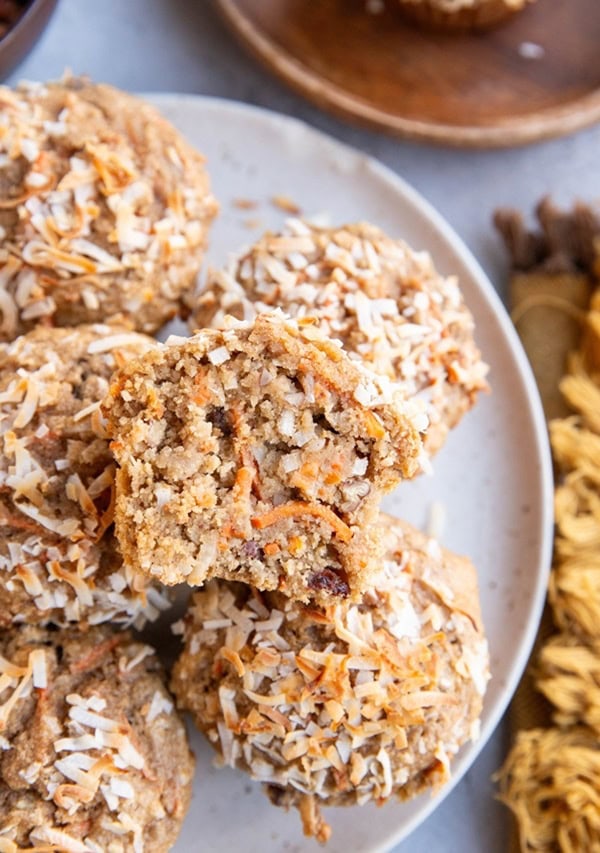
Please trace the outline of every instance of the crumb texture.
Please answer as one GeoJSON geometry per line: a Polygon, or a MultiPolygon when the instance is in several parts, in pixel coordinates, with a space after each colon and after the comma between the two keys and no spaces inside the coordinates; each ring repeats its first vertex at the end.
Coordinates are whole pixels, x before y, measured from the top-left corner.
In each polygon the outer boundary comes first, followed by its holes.
{"type": "Polygon", "coordinates": [[[4,633],[0,639],[0,851],[14,853],[22,849],[59,850],[71,853],[161,853],[172,848],[189,805],[194,766],[183,724],[164,685],[160,666],[151,647],[132,640],[127,633],[114,634],[107,628],[95,628],[84,634],[74,631],[48,631],[37,627],[4,633]]]}
{"type": "Polygon", "coordinates": [[[449,779],[450,761],[464,742],[477,736],[479,717],[488,676],[488,651],[481,624],[475,569],[467,559],[455,556],[409,526],[384,516],[381,525],[386,554],[362,603],[343,602],[323,608],[308,607],[276,593],[261,594],[244,585],[214,580],[194,596],[185,621],[184,650],[174,669],[172,685],[180,707],[189,710],[226,765],[238,767],[266,785],[273,803],[298,806],[307,831],[325,840],[329,832],[319,813],[319,805],[349,805],[384,801],[393,796],[405,798],[449,779]]]}
{"type": "Polygon", "coordinates": [[[376,227],[364,223],[333,229],[319,228],[298,220],[290,220],[280,234],[267,233],[222,271],[211,270],[194,308],[191,325],[195,328],[210,326],[221,328],[227,324],[227,314],[248,321],[258,313],[280,308],[294,318],[313,317],[323,334],[340,341],[352,358],[359,359],[375,371],[399,383],[401,393],[408,399],[417,397],[424,403],[429,425],[424,444],[433,453],[442,445],[447,433],[474,403],[479,392],[486,387],[486,368],[473,337],[474,323],[455,278],[440,276],[427,253],[412,251],[403,241],[391,239],[376,227]]]}
{"type": "Polygon", "coordinates": [[[190,339],[176,339],[125,366],[116,377],[104,406],[118,464],[116,529],[126,563],[167,583],[201,583],[212,575],[245,581],[264,589],[278,589],[304,600],[356,595],[366,588],[379,548],[373,527],[382,493],[416,472],[420,460],[419,410],[394,398],[390,385],[352,362],[338,345],[325,339],[309,323],[306,328],[275,314],[258,316],[254,323],[225,331],[205,330],[190,339]]]}
{"type": "Polygon", "coordinates": [[[0,628],[15,623],[79,623],[81,627],[109,620],[140,627],[168,605],[167,597],[145,579],[124,567],[113,534],[115,466],[100,413],[100,403],[107,392],[112,372],[129,358],[155,346],[151,339],[122,327],[94,325],[75,328],[39,328],[0,348],[0,628]]]}
{"type": "Polygon", "coordinates": [[[61,326],[103,321],[115,315],[125,315],[140,331],[153,332],[176,313],[181,292],[193,285],[201,260],[208,226],[216,211],[203,160],[151,106],[117,89],[78,78],[69,78],[57,83],[21,85],[15,90],[0,86],[0,339],[9,340],[43,322],[61,326]]]}

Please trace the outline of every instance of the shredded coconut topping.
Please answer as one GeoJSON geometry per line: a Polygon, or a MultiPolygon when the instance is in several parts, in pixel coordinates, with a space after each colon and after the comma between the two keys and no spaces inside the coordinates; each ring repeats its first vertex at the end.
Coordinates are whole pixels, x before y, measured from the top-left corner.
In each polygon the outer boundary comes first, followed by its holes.
{"type": "Polygon", "coordinates": [[[71,329],[41,329],[27,334],[11,344],[0,344],[0,449],[0,521],[6,533],[0,546],[0,588],[8,605],[6,619],[65,623],[84,620],[93,625],[108,620],[142,627],[146,619],[155,619],[169,602],[159,590],[151,603],[148,598],[148,583],[122,564],[111,532],[115,468],[105,435],[99,408],[113,370],[125,360],[154,346],[152,340],[144,336],[102,324],[71,329]]]}
{"type": "Polygon", "coordinates": [[[21,84],[15,91],[0,86],[0,174],[6,170],[10,191],[0,199],[0,222],[4,232],[0,260],[0,339],[13,339],[32,319],[53,317],[59,307],[81,313],[80,322],[125,311],[140,328],[146,328],[144,314],[153,298],[166,302],[162,317],[153,323],[154,329],[168,316],[180,292],[195,278],[208,224],[217,210],[201,159],[149,105],[116,91],[81,80],[67,80],[32,89],[21,84]],[[2,222],[4,210],[15,218],[2,222]]]}
{"type": "Polygon", "coordinates": [[[218,750],[225,764],[242,767],[258,780],[286,790],[296,806],[306,794],[330,803],[381,801],[411,785],[427,784],[418,774],[438,771],[442,780],[448,777],[448,758],[477,730],[472,724],[481,711],[481,692],[488,678],[488,655],[485,640],[467,615],[448,606],[421,578],[424,565],[436,563],[439,571],[452,572],[440,548],[436,562],[424,549],[427,538],[392,524],[393,547],[372,588],[360,605],[344,603],[322,609],[305,607],[282,596],[259,596],[238,585],[213,580],[194,597],[185,632],[186,650],[175,669],[174,685],[182,702],[196,714],[197,723],[218,750]],[[198,680],[200,696],[189,686],[198,680]]]}
{"type": "MultiPolygon", "coordinates": [[[[291,219],[280,234],[267,233],[242,255],[233,258],[224,271],[210,270],[206,285],[198,300],[194,322],[196,326],[228,327],[232,316],[245,322],[278,306],[301,323],[313,322],[327,337],[339,342],[373,372],[392,381],[387,393],[393,391],[402,399],[412,401],[416,428],[424,431],[430,423],[428,446],[435,451],[448,430],[472,404],[478,391],[486,387],[485,376],[487,371],[473,340],[473,319],[464,302],[455,278],[440,276],[427,253],[415,253],[401,241],[391,240],[373,226],[363,224],[334,229],[321,228],[291,219]]],[[[377,392],[366,383],[356,390],[356,399],[367,404],[377,392]]]]}
{"type": "MultiPolygon", "coordinates": [[[[185,758],[185,737],[181,723],[172,715],[173,705],[151,666],[142,663],[148,656],[147,648],[121,634],[116,636],[106,631],[79,642],[73,634],[53,634],[33,628],[23,640],[16,639],[11,652],[19,664],[0,656],[0,724],[4,750],[12,750],[18,773],[30,790],[21,807],[35,811],[27,839],[45,849],[96,851],[113,848],[109,840],[103,848],[97,845],[109,833],[127,843],[127,849],[144,850],[144,826],[136,821],[151,803],[152,826],[156,828],[164,817],[170,826],[172,814],[165,809],[165,803],[177,801],[178,791],[163,798],[164,785],[153,777],[157,766],[149,765],[141,750],[146,751],[148,738],[139,714],[146,714],[146,726],[162,714],[169,717],[158,724],[167,739],[163,744],[152,736],[151,760],[156,759],[156,749],[182,749],[185,758]],[[31,746],[24,750],[22,737],[31,729],[31,746]],[[81,692],[64,694],[65,680],[81,692]],[[114,666],[126,673],[121,684],[114,666]],[[45,806],[38,812],[34,805],[37,797],[45,806]],[[109,702],[97,692],[105,690],[109,702]],[[64,815],[75,819],[65,824],[64,815]]],[[[20,851],[15,839],[24,828],[9,821],[0,831],[0,851],[20,851]]],[[[3,803],[10,816],[22,803],[5,790],[3,803]]],[[[191,779],[191,763],[182,769],[177,785],[191,779]]]]}

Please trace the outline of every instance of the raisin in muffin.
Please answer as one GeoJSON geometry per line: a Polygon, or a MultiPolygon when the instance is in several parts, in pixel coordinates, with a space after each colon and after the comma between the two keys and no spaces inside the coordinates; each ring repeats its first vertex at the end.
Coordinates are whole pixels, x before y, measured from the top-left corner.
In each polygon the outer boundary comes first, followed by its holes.
{"type": "Polygon", "coordinates": [[[205,329],[191,338],[175,338],[128,363],[115,377],[103,407],[117,464],[116,532],[126,564],[166,583],[201,584],[212,576],[243,580],[263,589],[278,589],[304,601],[360,596],[366,590],[380,550],[375,523],[382,494],[419,470],[422,446],[418,428],[426,424],[419,409],[393,396],[391,384],[350,360],[341,347],[326,339],[311,325],[303,326],[278,314],[260,314],[253,322],[225,331],[205,329]]]}
{"type": "Polygon", "coordinates": [[[213,580],[194,596],[184,623],[184,649],[174,669],[172,687],[180,707],[190,711],[225,765],[239,768],[264,785],[274,804],[299,808],[306,832],[326,841],[330,831],[319,811],[321,807],[383,802],[394,796],[405,799],[448,779],[451,758],[463,743],[477,736],[482,703],[488,677],[488,651],[481,623],[475,567],[466,559],[452,554],[413,528],[388,517],[381,518],[385,557],[370,589],[359,604],[344,602],[322,608],[303,605],[277,593],[262,593],[242,584],[213,580]]]}

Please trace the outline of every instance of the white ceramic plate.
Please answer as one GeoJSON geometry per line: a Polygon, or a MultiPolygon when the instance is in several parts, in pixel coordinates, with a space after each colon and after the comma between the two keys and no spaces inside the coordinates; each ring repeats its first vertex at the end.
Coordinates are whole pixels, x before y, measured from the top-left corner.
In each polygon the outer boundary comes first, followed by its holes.
{"type": "MultiPolygon", "coordinates": [[[[210,262],[223,263],[228,253],[253,240],[263,228],[280,226],[286,215],[269,201],[276,194],[291,197],[307,216],[326,212],[333,225],[365,218],[431,254],[441,272],[458,274],[467,301],[476,318],[478,343],[491,366],[490,381],[493,389],[461,423],[434,461],[435,474],[404,485],[385,500],[385,509],[420,526],[426,525],[432,502],[440,502],[447,510],[443,544],[472,558],[479,570],[483,615],[489,639],[493,677],[486,697],[480,741],[463,749],[454,764],[453,785],[464,774],[500,719],[525,665],[535,635],[543,602],[550,559],[552,523],[551,473],[545,426],[537,391],[519,341],[495,291],[463,244],[436,212],[403,181],[376,162],[293,119],[237,103],[193,96],[159,95],[149,97],[206,157],[222,212],[211,234],[210,262]],[[232,202],[241,198],[259,202],[255,210],[242,210],[232,202]]],[[[177,853],[309,851],[323,849],[303,837],[298,816],[272,807],[259,787],[238,771],[213,769],[211,750],[195,732],[192,743],[198,760],[193,804],[175,849],[177,853]]],[[[424,795],[409,803],[326,810],[334,831],[328,853],[365,853],[390,849],[427,817],[450,789],[449,785],[439,796],[424,795]]]]}

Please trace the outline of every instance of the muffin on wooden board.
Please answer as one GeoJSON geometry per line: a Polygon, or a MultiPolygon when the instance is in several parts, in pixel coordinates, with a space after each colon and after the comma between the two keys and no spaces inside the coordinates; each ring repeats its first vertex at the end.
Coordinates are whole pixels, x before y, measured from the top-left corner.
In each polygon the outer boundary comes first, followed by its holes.
{"type": "Polygon", "coordinates": [[[535,0],[397,0],[403,14],[413,20],[421,24],[439,29],[456,30],[483,29],[496,25],[509,18],[535,0]]]}
{"type": "Polygon", "coordinates": [[[127,360],[155,346],[154,340],[125,328],[97,324],[72,328],[39,328],[10,343],[0,344],[0,629],[15,623],[77,623],[83,627],[108,620],[140,627],[169,603],[157,586],[124,566],[112,532],[115,466],[99,412],[100,404],[107,391],[113,371],[127,360]]]}
{"type": "Polygon", "coordinates": [[[139,331],[154,332],[176,313],[181,293],[192,286],[202,259],[207,230],[216,210],[202,158],[153,107],[124,92],[77,77],[45,84],[22,84],[14,90],[0,86],[0,340],[10,340],[40,323],[67,326],[107,320],[114,315],[125,315],[139,331]]]}
{"type": "Polygon", "coordinates": [[[179,718],[165,686],[161,667],[151,647],[136,641],[126,632],[115,633],[105,626],[82,633],[76,630],[50,631],[41,628],[23,627],[0,634],[0,851],[14,853],[24,849],[67,851],[71,853],[129,853],[134,850],[165,853],[173,846],[190,803],[194,766],[183,721],[179,718]]]}
{"type": "Polygon", "coordinates": [[[277,593],[262,593],[242,584],[213,580],[194,596],[183,624],[184,649],[173,671],[172,686],[180,708],[189,710],[225,764],[242,769],[264,785],[274,804],[298,807],[307,833],[326,841],[329,832],[319,807],[383,802],[394,795],[404,799],[449,779],[450,759],[464,742],[476,736],[488,674],[488,652],[481,622],[476,574],[470,561],[452,554],[410,526],[382,515],[385,556],[370,589],[359,604],[345,602],[322,608],[303,605],[277,593]]]}
{"type": "Polygon", "coordinates": [[[335,228],[320,228],[298,220],[290,220],[280,233],[266,233],[249,248],[233,258],[224,270],[209,270],[206,283],[195,302],[190,325],[194,328],[225,326],[227,314],[248,321],[257,314],[277,308],[300,320],[311,316],[324,335],[339,340],[353,359],[360,359],[374,371],[398,383],[400,392],[408,399],[418,396],[425,406],[429,424],[423,441],[430,454],[440,449],[449,431],[476,402],[478,393],[487,387],[485,379],[487,368],[474,341],[474,320],[464,301],[456,278],[439,275],[427,253],[414,251],[402,240],[393,240],[373,225],[362,223],[335,228]]]}
{"type": "Polygon", "coordinates": [[[395,398],[391,384],[350,359],[339,345],[323,337],[311,324],[303,326],[276,312],[224,331],[206,329],[189,338],[175,338],[125,365],[115,376],[103,407],[117,465],[116,532],[126,564],[166,583],[200,584],[214,576],[245,581],[263,589],[278,589],[301,600],[330,601],[364,593],[380,551],[375,528],[381,495],[418,471],[423,447],[418,429],[427,425],[419,407],[395,398]]]}

